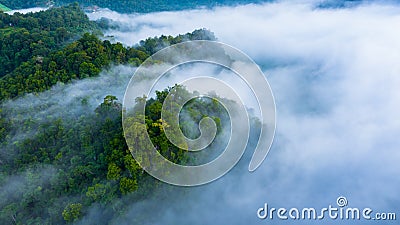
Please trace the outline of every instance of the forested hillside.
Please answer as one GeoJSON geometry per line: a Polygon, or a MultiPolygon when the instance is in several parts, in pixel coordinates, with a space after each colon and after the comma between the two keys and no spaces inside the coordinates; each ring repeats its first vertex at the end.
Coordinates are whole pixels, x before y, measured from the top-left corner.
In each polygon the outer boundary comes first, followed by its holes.
{"type": "MultiPolygon", "coordinates": [[[[47,90],[58,82],[66,83],[73,79],[81,79],[89,77],[97,76],[101,70],[112,64],[128,64],[137,66],[150,55],[162,48],[168,45],[178,43],[185,40],[214,39],[213,34],[206,30],[197,30],[192,33],[175,37],[169,36],[164,36],[151,38],[141,41],[139,45],[132,47],[125,47],[120,43],[112,43],[107,40],[102,41],[93,34],[86,33],[79,39],[71,43],[60,49],[55,46],[45,46],[50,41],[37,41],[45,45],[40,47],[38,51],[29,47],[24,57],[20,57],[25,48],[23,46],[35,46],[35,40],[29,39],[29,32],[21,31],[26,33],[21,36],[16,35],[8,38],[8,42],[15,43],[20,43],[25,40],[26,44],[14,44],[17,45],[22,45],[22,49],[14,54],[14,59],[12,56],[14,51],[9,49],[8,44],[3,44],[2,52],[4,61],[9,61],[9,64],[4,64],[4,71],[11,71],[0,79],[0,100],[17,97],[27,93],[35,93],[47,90]]],[[[55,30],[66,30],[60,26],[55,30]]],[[[64,34],[68,35],[68,31],[64,34]]]]}
{"type": "Polygon", "coordinates": [[[35,13],[21,14],[17,13],[10,15],[0,12],[0,61],[1,65],[0,70],[0,100],[16,97],[26,93],[39,92],[46,90],[58,82],[67,82],[73,79],[80,79],[98,75],[102,68],[112,63],[123,64],[129,63],[137,66],[152,53],[167,45],[190,39],[206,39],[213,38],[212,34],[205,30],[195,31],[191,34],[181,35],[177,37],[163,36],[143,41],[136,47],[125,47],[120,43],[112,44],[109,40],[102,41],[95,35],[100,33],[98,26],[95,22],[89,21],[87,17],[77,3],[68,6],[57,8],[52,8],[48,10],[35,13]],[[75,37],[76,40],[79,36],[83,36],[78,40],[71,42],[75,37]],[[83,32],[91,32],[95,34],[86,33],[83,32]]]}
{"type": "MultiPolygon", "coordinates": [[[[44,116],[42,121],[35,114],[46,113],[40,108],[28,108],[29,114],[20,111],[12,102],[28,93],[38,94],[56,85],[98,76],[101,70],[107,70],[116,65],[126,65],[137,66],[150,55],[168,45],[194,39],[214,39],[213,34],[206,30],[199,30],[175,37],[165,36],[146,39],[131,47],[101,39],[97,25],[89,21],[77,4],[64,7],[50,9],[44,12],[8,15],[0,13],[1,53],[0,103],[2,102],[0,110],[0,198],[0,224],[62,224],[75,222],[89,213],[89,209],[94,205],[111,217],[123,214],[129,208],[123,201],[135,202],[148,197],[158,187],[158,182],[144,172],[133,159],[126,145],[122,130],[121,119],[121,102],[111,93],[104,93],[104,100],[95,110],[91,110],[85,98],[78,103],[85,109],[85,113],[70,117],[61,114],[44,116]]],[[[178,163],[183,163],[189,160],[185,151],[176,148],[165,138],[160,120],[160,106],[170,89],[158,91],[154,99],[143,99],[147,105],[146,118],[148,122],[148,129],[154,143],[167,158],[178,163]]],[[[192,106],[198,108],[200,103],[206,110],[212,102],[202,102],[192,106]]],[[[193,114],[193,120],[197,120],[208,114],[193,114]]],[[[192,111],[190,104],[186,110],[192,111]]],[[[72,108],[64,108],[65,113],[72,108]]],[[[187,91],[180,86],[182,92],[187,91]]],[[[135,222],[140,223],[140,218],[135,222]]]]}
{"type": "MultiPolygon", "coordinates": [[[[113,217],[124,212],[129,209],[128,205],[111,206],[123,201],[135,202],[150,197],[157,187],[158,182],[142,170],[133,158],[128,149],[123,135],[121,123],[121,105],[114,96],[106,96],[103,103],[93,112],[77,118],[66,119],[61,116],[49,122],[39,123],[33,119],[27,120],[25,124],[13,124],[13,117],[7,127],[9,133],[3,138],[1,155],[0,184],[3,188],[0,192],[1,201],[0,224],[23,224],[27,223],[44,224],[60,224],[77,221],[88,212],[91,205],[97,204],[113,217]],[[15,130],[28,132],[35,131],[33,136],[10,143],[7,137],[13,137],[15,130]],[[14,181],[21,184],[10,190],[10,186],[16,185],[14,181]]],[[[180,150],[169,142],[164,133],[160,119],[162,102],[170,89],[158,92],[156,98],[147,100],[146,115],[147,128],[154,145],[159,149],[164,156],[177,163],[187,163],[189,159],[185,150],[180,150]]],[[[205,110],[202,114],[198,114],[199,104],[205,109],[215,107],[212,101],[208,102],[194,102],[185,109],[198,113],[192,119],[196,121],[207,115],[205,110]]],[[[193,124],[187,124],[186,130],[191,128],[193,124]]],[[[8,115],[13,114],[8,112],[2,112],[8,115]]],[[[217,123],[219,117],[214,117],[217,123]]],[[[184,87],[179,90],[185,92],[184,87]]]]}
{"type": "Polygon", "coordinates": [[[84,32],[93,31],[97,30],[96,24],[90,21],[87,17],[80,9],[78,3],[63,7],[50,9],[36,13],[30,13],[24,14],[16,13],[12,15],[0,12],[0,77],[1,77],[11,72],[20,65],[34,56],[39,57],[45,57],[49,55],[51,51],[61,48],[65,42],[71,40],[71,38],[76,37],[84,32]]]}

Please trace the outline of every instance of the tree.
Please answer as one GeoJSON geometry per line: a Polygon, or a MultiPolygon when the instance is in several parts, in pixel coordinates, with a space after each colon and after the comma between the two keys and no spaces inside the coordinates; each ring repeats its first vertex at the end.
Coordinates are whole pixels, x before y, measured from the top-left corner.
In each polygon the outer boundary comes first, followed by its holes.
{"type": "Polygon", "coordinates": [[[86,196],[90,198],[94,201],[98,201],[103,198],[106,194],[107,190],[108,189],[106,185],[97,183],[93,186],[89,187],[86,193],[86,196]]]}
{"type": "Polygon", "coordinates": [[[82,62],[79,69],[79,74],[80,78],[91,77],[98,75],[100,73],[100,69],[98,68],[93,64],[89,62],[82,62]]]}
{"type": "Polygon", "coordinates": [[[137,190],[138,186],[137,181],[133,179],[125,177],[123,177],[120,181],[120,190],[122,194],[128,194],[136,190],[137,190]]]}
{"type": "Polygon", "coordinates": [[[108,166],[107,179],[112,180],[116,180],[120,179],[120,177],[121,169],[114,163],[110,163],[108,166]]]}
{"type": "Polygon", "coordinates": [[[67,205],[63,212],[62,211],[62,215],[65,221],[70,222],[74,222],[78,220],[81,216],[82,210],[82,204],[80,203],[73,203],[68,205],[67,205]]]}

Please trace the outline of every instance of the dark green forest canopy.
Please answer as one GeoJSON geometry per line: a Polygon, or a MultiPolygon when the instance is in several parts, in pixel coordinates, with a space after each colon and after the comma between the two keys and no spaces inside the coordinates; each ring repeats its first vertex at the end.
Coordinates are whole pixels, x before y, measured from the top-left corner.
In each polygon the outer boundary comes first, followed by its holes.
{"type": "Polygon", "coordinates": [[[67,83],[75,79],[97,76],[101,70],[105,69],[112,64],[129,64],[135,66],[140,65],[148,56],[169,45],[189,40],[215,40],[214,36],[210,31],[203,29],[175,37],[169,36],[164,36],[149,38],[132,47],[127,47],[122,44],[99,39],[100,31],[97,23],[90,21],[77,4],[73,4],[65,7],[55,8],[35,13],[29,13],[24,15],[17,13],[10,15],[0,12],[0,59],[1,64],[0,71],[0,102],[6,99],[14,98],[27,93],[38,93],[49,89],[58,82],[67,83]],[[79,40],[73,40],[80,36],[79,40]]]}
{"type": "MultiPolygon", "coordinates": [[[[42,121],[37,121],[33,116],[22,119],[18,112],[2,106],[0,110],[0,199],[0,224],[62,224],[74,222],[86,215],[94,204],[112,217],[123,214],[131,203],[149,197],[160,184],[141,169],[129,152],[123,135],[121,121],[121,104],[115,96],[105,94],[104,101],[95,110],[73,118],[60,116],[42,121]]],[[[78,5],[50,9],[44,12],[8,15],[1,13],[1,43],[2,59],[5,64],[0,82],[0,102],[22,97],[26,93],[39,93],[48,90],[58,82],[68,83],[74,80],[97,76],[101,70],[107,69],[114,65],[125,64],[137,66],[150,55],[166,46],[188,40],[214,40],[213,33],[203,29],[175,37],[163,36],[146,39],[131,47],[99,39],[97,24],[89,21],[78,5]]],[[[155,98],[147,99],[146,114],[147,128],[155,145],[161,150],[164,156],[177,163],[184,163],[190,159],[184,150],[176,148],[168,141],[160,128],[160,106],[170,89],[160,90],[155,98]]],[[[187,107],[193,118],[194,122],[209,114],[206,109],[211,107],[211,102],[195,102],[187,107]],[[198,114],[198,109],[204,110],[202,114],[198,114]]],[[[181,128],[185,131],[194,124],[190,123],[181,128]]],[[[219,116],[213,115],[214,120],[219,123],[219,116]]]]}
{"type": "Polygon", "coordinates": [[[0,0],[1,3],[10,8],[15,9],[19,9],[39,6],[44,7],[54,5],[58,6],[77,2],[84,7],[90,7],[87,9],[91,9],[91,7],[96,6],[103,8],[107,8],[123,13],[131,13],[135,12],[144,13],[162,11],[170,11],[192,9],[202,7],[212,7],[220,5],[232,5],[267,2],[270,2],[271,0],[200,0],[145,0],[147,1],[139,0],[0,0]]]}
{"type": "Polygon", "coordinates": [[[206,30],[202,29],[184,35],[180,35],[176,37],[166,36],[151,38],[141,41],[139,45],[132,47],[126,47],[120,43],[112,43],[107,40],[102,41],[96,36],[92,34],[86,33],[78,40],[71,43],[59,50],[50,51],[47,56],[35,55],[28,60],[22,63],[10,73],[0,78],[0,102],[5,99],[14,98],[27,93],[38,93],[49,89],[58,82],[67,83],[74,79],[82,79],[97,76],[102,70],[107,68],[112,64],[129,64],[135,66],[140,65],[145,59],[158,50],[169,45],[188,40],[214,40],[213,34],[206,30]]]}
{"type": "Polygon", "coordinates": [[[40,57],[44,57],[49,55],[51,51],[61,48],[65,42],[75,37],[80,36],[83,32],[94,31],[98,30],[96,23],[89,21],[88,17],[80,9],[78,4],[71,5],[59,8],[53,8],[48,10],[35,13],[29,13],[25,14],[15,13],[12,15],[0,12],[0,77],[10,73],[23,63],[35,56],[40,57]]]}

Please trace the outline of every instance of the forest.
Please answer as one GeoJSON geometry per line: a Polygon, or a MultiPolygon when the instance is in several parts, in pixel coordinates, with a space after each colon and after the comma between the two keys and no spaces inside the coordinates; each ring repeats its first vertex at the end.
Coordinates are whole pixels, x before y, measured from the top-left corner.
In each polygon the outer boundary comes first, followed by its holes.
{"type": "MultiPolygon", "coordinates": [[[[159,186],[159,182],[143,171],[133,158],[128,149],[123,134],[121,120],[121,103],[115,96],[105,93],[104,100],[96,109],[74,117],[60,116],[42,120],[32,117],[22,118],[18,111],[2,105],[29,94],[35,95],[51,89],[54,85],[67,84],[76,81],[98,76],[100,72],[116,65],[126,65],[137,66],[152,54],[166,46],[188,40],[215,40],[214,35],[210,31],[202,29],[174,37],[170,36],[155,37],[140,41],[134,46],[125,46],[120,43],[113,43],[101,36],[101,30],[96,22],[90,21],[77,3],[66,6],[56,7],[42,12],[11,15],[0,13],[0,60],[2,64],[0,71],[0,150],[0,199],[0,224],[62,224],[78,222],[93,205],[104,210],[105,214],[110,216],[123,214],[128,208],[124,201],[135,202],[148,197],[159,186]]],[[[165,97],[172,88],[156,91],[156,97],[148,99],[137,99],[146,103],[146,118],[147,128],[153,142],[164,156],[177,163],[184,163],[191,160],[187,152],[172,145],[164,135],[160,118],[161,107],[165,97]]],[[[212,101],[194,102],[186,106],[194,122],[208,115],[207,108],[216,107],[212,101]],[[196,113],[201,107],[203,114],[196,113]]],[[[190,94],[184,87],[176,87],[183,93],[190,94]]],[[[186,130],[194,124],[183,124],[181,128],[186,130]]],[[[89,103],[83,98],[80,103],[84,107],[89,103]]],[[[213,115],[214,120],[219,123],[219,115],[213,115]]],[[[222,109],[218,108],[217,112],[223,117],[222,109]]]]}
{"type": "Polygon", "coordinates": [[[48,89],[59,81],[65,83],[73,79],[80,79],[98,75],[102,68],[108,66],[112,63],[138,65],[151,54],[168,45],[178,43],[184,40],[209,39],[214,38],[212,33],[204,29],[176,37],[168,36],[149,38],[140,42],[137,46],[126,47],[119,43],[112,43],[107,40],[102,41],[97,37],[101,32],[98,24],[89,20],[77,3],[64,7],[54,8],[36,13],[21,14],[17,13],[11,16],[0,12],[0,59],[2,66],[0,70],[0,91],[0,100],[17,97],[26,93],[40,92],[48,89]]]}

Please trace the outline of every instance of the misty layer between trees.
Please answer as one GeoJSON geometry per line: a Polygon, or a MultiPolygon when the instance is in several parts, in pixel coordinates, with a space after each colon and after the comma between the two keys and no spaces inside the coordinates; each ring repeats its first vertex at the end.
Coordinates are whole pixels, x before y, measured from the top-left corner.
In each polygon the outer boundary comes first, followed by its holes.
{"type": "MultiPolygon", "coordinates": [[[[94,105],[88,88],[88,95],[82,94],[73,99],[76,89],[64,87],[77,86],[86,80],[104,80],[107,75],[117,77],[118,70],[113,69],[117,65],[125,65],[128,69],[139,65],[148,57],[161,48],[187,40],[215,40],[213,33],[203,29],[182,35],[149,38],[132,47],[127,47],[119,43],[113,43],[103,38],[98,24],[89,20],[77,4],[68,6],[35,13],[8,15],[0,12],[0,60],[2,64],[0,71],[0,142],[0,199],[0,224],[60,224],[77,222],[95,206],[108,218],[118,217],[129,209],[127,202],[137,202],[157,193],[161,194],[168,191],[168,187],[164,186],[141,169],[128,150],[123,134],[121,122],[121,104],[115,93],[102,93],[101,81],[96,88],[105,97],[100,105],[94,105]]],[[[163,101],[170,89],[157,91],[156,97],[142,100],[146,105],[147,130],[154,144],[165,157],[176,163],[195,163],[207,157],[195,157],[171,144],[163,132],[160,112],[163,101]]],[[[221,108],[212,101],[194,100],[185,106],[186,123],[182,123],[181,130],[190,137],[195,137],[198,131],[194,127],[201,118],[210,115],[219,126],[226,116],[221,108]],[[217,109],[212,116],[210,109],[217,109]]],[[[137,224],[144,219],[138,217],[137,224]]],[[[122,80],[130,77],[124,76],[122,80]]]]}

